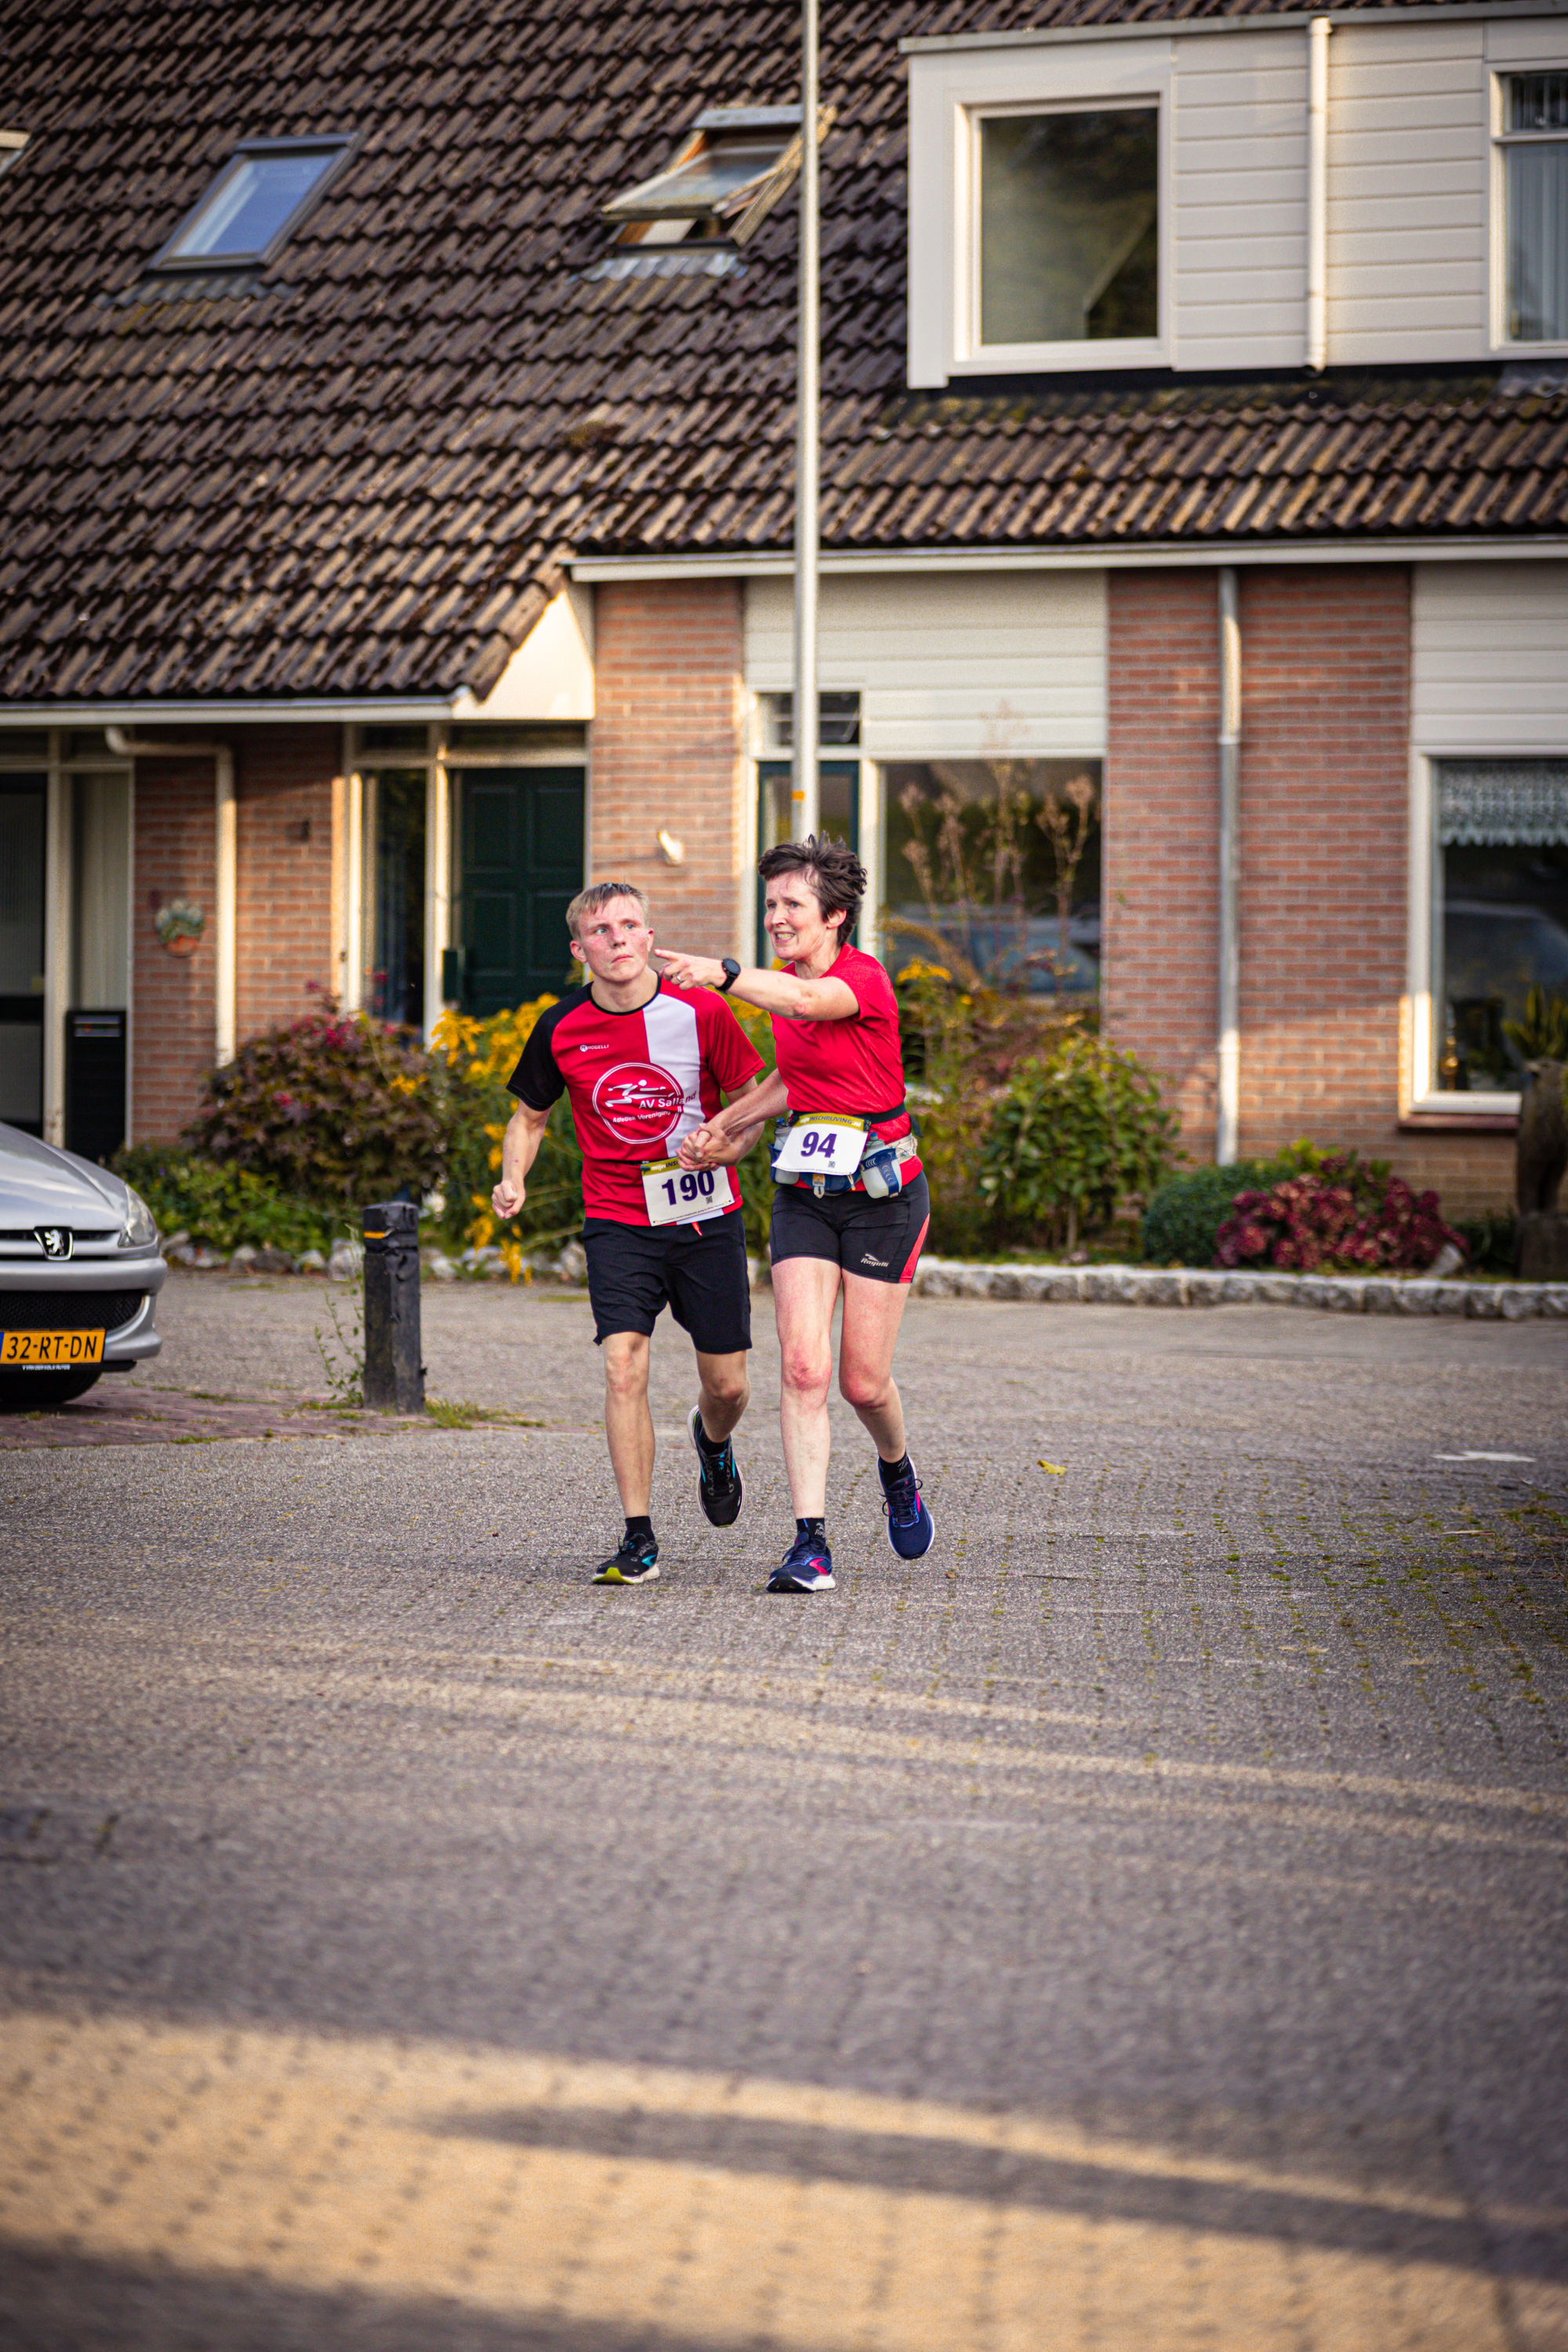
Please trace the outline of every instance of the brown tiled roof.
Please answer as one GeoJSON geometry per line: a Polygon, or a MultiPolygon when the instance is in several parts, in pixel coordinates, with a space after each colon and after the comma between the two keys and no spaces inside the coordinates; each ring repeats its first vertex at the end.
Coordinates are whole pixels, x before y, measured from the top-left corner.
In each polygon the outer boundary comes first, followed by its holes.
{"type": "MultiPolygon", "coordinates": [[[[37,0],[0,0],[0,125],[34,134],[0,194],[0,696],[16,699],[485,692],[542,609],[566,555],[780,549],[791,539],[795,223],[786,204],[728,271],[608,278],[601,202],[663,164],[673,137],[702,105],[786,102],[796,91],[795,6],[558,0],[503,10],[491,0],[84,0],[64,16],[37,0]],[[248,282],[158,283],[145,266],[239,137],[356,131],[356,158],[272,268],[248,282]]],[[[956,398],[904,393],[905,35],[1267,12],[1226,0],[1144,6],[1060,0],[825,0],[825,93],[841,110],[825,157],[824,539],[853,548],[1331,539],[1337,534],[1531,534],[1568,526],[1568,389],[1508,388],[1490,374],[1432,382],[993,391],[956,398]]]]}

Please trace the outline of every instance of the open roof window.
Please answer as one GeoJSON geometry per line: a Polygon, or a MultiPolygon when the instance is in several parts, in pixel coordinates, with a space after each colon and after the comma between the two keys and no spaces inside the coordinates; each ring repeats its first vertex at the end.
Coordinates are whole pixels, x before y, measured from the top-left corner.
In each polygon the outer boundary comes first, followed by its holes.
{"type": "Polygon", "coordinates": [[[347,134],[327,134],[313,138],[245,141],[238,145],[205,194],[151,265],[159,269],[207,269],[269,263],[316,203],[352,152],[353,140],[347,134]]]}
{"type": "Polygon", "coordinates": [[[801,110],[796,106],[707,110],[699,115],[663,172],[620,194],[603,207],[603,217],[621,230],[621,243],[669,244],[690,237],[744,244],[790,187],[799,169],[801,110]]]}
{"type": "Polygon", "coordinates": [[[0,130],[0,176],[18,161],[28,141],[29,133],[0,130]]]}

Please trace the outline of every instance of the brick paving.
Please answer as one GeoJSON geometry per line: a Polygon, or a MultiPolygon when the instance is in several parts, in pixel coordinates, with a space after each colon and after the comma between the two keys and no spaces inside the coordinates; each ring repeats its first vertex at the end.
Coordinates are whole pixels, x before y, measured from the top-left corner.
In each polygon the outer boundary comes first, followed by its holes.
{"type": "MultiPolygon", "coordinates": [[[[677,1343],[656,1347],[663,1581],[636,1593],[589,1589],[582,1574],[612,1528],[584,1305],[488,1288],[426,1296],[432,1388],[544,1425],[439,1429],[391,1444],[352,1426],[289,1444],[96,1444],[12,1453],[0,1466],[6,1549],[0,2341],[32,2347],[321,2347],[936,2352],[1184,2347],[1542,2352],[1568,2342],[1566,1342],[1562,1325],[914,1301],[900,1368],[941,1540],[912,1567],[887,1550],[866,1450],[844,1426],[831,1499],[839,1591],[781,1602],[758,1591],[785,1517],[766,1345],[742,1444],[748,1507],[732,1531],[698,1516],[679,1417],[690,1390],[677,1343]]],[[[169,1285],[164,1358],[123,1386],[172,1412],[182,1382],[276,1410],[309,1394],[319,1290],[191,1277],[169,1285]]]]}

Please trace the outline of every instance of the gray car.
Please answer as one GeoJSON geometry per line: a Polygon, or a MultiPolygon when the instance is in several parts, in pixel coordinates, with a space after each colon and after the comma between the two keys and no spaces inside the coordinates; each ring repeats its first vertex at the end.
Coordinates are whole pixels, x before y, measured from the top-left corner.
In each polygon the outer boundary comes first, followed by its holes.
{"type": "Polygon", "coordinates": [[[105,1371],[126,1370],[158,1353],[162,1341],[154,1325],[155,1299],[167,1276],[153,1214],[133,1189],[106,1170],[0,1122],[0,1411],[57,1406],[83,1394],[105,1371]]]}

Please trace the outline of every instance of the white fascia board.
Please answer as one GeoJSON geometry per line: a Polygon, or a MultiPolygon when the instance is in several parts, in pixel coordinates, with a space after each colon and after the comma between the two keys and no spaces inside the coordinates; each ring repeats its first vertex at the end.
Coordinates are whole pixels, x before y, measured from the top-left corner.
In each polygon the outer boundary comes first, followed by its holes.
{"type": "Polygon", "coordinates": [[[148,726],[159,723],[239,724],[324,721],[371,724],[404,721],[443,721],[452,717],[457,696],[375,698],[314,698],[274,701],[163,698],[0,704],[0,728],[148,726]]]}
{"type": "Polygon", "coordinates": [[[467,689],[454,699],[450,714],[454,719],[552,722],[591,721],[595,716],[594,626],[591,599],[584,589],[571,583],[552,602],[511,656],[496,685],[482,700],[467,689]]]}
{"type": "MultiPolygon", "coordinates": [[[[1437,541],[1416,540],[1350,541],[1313,545],[1261,542],[1255,545],[1157,543],[1133,549],[1087,544],[1068,548],[942,549],[854,552],[823,551],[819,564],[824,574],[1196,568],[1233,565],[1308,565],[1452,561],[1462,562],[1538,559],[1562,561],[1568,556],[1568,534],[1527,542],[1505,540],[1437,541]]],[[[582,559],[569,566],[574,579],[585,583],[653,582],[704,578],[753,578],[791,576],[794,560],[788,551],[751,554],[582,559]]]]}
{"type": "Polygon", "coordinates": [[[1148,17],[1129,21],[993,32],[907,37],[899,43],[900,54],[962,53],[994,48],[1016,48],[1148,37],[1162,32],[1174,37],[1278,29],[1306,29],[1314,16],[1325,16],[1335,25],[1370,26],[1436,20],[1448,23],[1484,19],[1545,17],[1568,14],[1568,0],[1453,0],[1453,5],[1416,5],[1349,9],[1294,10],[1233,16],[1148,17]]]}

